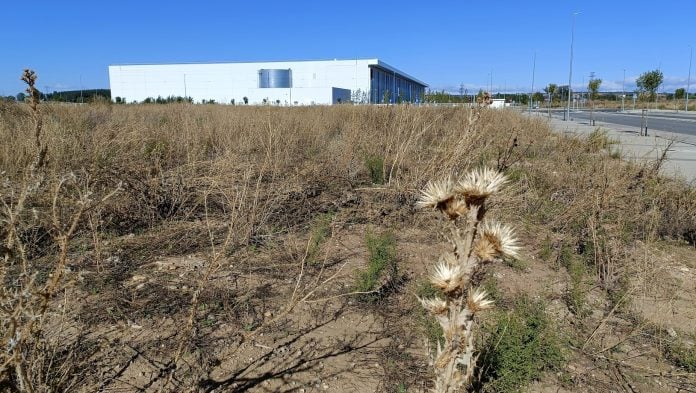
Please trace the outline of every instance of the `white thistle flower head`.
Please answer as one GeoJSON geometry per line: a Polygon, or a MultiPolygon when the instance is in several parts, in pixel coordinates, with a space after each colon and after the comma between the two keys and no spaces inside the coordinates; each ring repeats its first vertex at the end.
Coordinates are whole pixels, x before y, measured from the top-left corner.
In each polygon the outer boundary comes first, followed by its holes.
{"type": "Polygon", "coordinates": [[[467,299],[467,308],[473,313],[484,310],[489,309],[493,307],[494,302],[488,298],[488,295],[485,290],[481,288],[478,288],[474,290],[470,290],[467,299]]]}
{"type": "Polygon", "coordinates": [[[491,168],[482,168],[473,170],[467,174],[464,178],[460,180],[455,188],[455,192],[462,194],[469,203],[474,204],[480,204],[490,195],[499,191],[508,180],[505,175],[491,168]]]}
{"type": "Polygon", "coordinates": [[[446,293],[451,293],[459,290],[462,283],[463,271],[459,265],[452,265],[440,262],[435,268],[434,272],[430,277],[431,283],[446,293]]]}
{"type": "Polygon", "coordinates": [[[466,201],[461,199],[454,198],[445,204],[445,208],[442,212],[451,220],[455,220],[460,217],[466,215],[469,210],[466,201]]]}
{"type": "Polygon", "coordinates": [[[521,248],[515,235],[514,230],[510,227],[494,221],[485,221],[480,228],[480,237],[477,242],[474,250],[477,256],[482,260],[486,261],[498,257],[506,256],[508,257],[517,258],[521,248]]]}
{"type": "Polygon", "coordinates": [[[446,206],[447,202],[453,200],[454,196],[453,187],[453,183],[451,179],[445,179],[447,180],[433,181],[429,181],[421,192],[419,199],[415,205],[419,208],[437,208],[443,210],[446,206]]]}
{"type": "Polygon", "coordinates": [[[447,302],[439,298],[432,298],[426,299],[418,298],[423,307],[434,315],[444,315],[448,312],[448,307],[447,302]]]}

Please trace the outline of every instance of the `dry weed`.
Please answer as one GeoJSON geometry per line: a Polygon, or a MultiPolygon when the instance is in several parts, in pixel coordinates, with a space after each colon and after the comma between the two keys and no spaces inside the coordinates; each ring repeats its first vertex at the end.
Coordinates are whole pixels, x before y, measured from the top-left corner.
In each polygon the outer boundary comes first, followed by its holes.
{"type": "MultiPolygon", "coordinates": [[[[331,259],[333,230],[367,223],[401,232],[405,227],[431,234],[432,226],[423,215],[413,215],[417,191],[444,174],[465,179],[468,168],[495,167],[511,179],[510,186],[487,203],[488,214],[519,222],[518,232],[531,251],[549,248],[544,261],[553,264],[567,251],[618,303],[631,289],[624,276],[651,278],[630,260],[637,242],[649,244],[670,238],[694,242],[696,230],[696,191],[679,182],[659,177],[652,165],[638,167],[614,158],[588,141],[555,135],[542,120],[526,118],[514,112],[482,109],[400,106],[350,106],[289,108],[175,104],[163,105],[110,105],[105,102],[78,106],[0,102],[0,165],[2,169],[3,311],[3,338],[7,344],[30,322],[47,334],[26,337],[3,356],[5,384],[44,385],[51,375],[60,385],[93,390],[115,388],[124,380],[146,390],[180,391],[198,384],[227,388],[236,383],[234,370],[215,380],[207,374],[245,338],[249,344],[262,333],[287,330],[291,319],[306,312],[304,306],[343,299],[344,294],[324,281],[340,277],[344,261],[331,259]],[[317,214],[332,213],[337,224],[318,251],[303,245],[317,214]],[[191,256],[197,267],[153,270],[173,258],[194,264],[182,256],[191,256]],[[375,185],[366,162],[375,156],[383,184],[375,185]],[[76,333],[63,344],[51,339],[61,327],[76,333]],[[22,318],[12,334],[9,321],[21,302],[22,318]],[[148,377],[137,375],[134,364],[144,364],[148,377]],[[58,281],[48,297],[43,297],[45,285],[58,281]],[[27,354],[46,338],[33,360],[27,354]],[[121,182],[118,197],[104,199],[121,182]],[[47,312],[33,320],[46,298],[47,312]],[[124,330],[103,332],[111,325],[125,326],[124,330]],[[26,362],[17,369],[14,364],[23,356],[26,362]],[[104,344],[105,336],[119,344],[104,344]],[[86,361],[96,369],[81,367],[86,361]]],[[[465,224],[457,255],[476,253],[485,259],[503,249],[493,234],[504,235],[504,226],[478,226],[474,234],[466,229],[474,209],[460,200],[443,204],[446,214],[465,224]]],[[[438,271],[438,283],[448,290],[448,278],[467,275],[454,266],[438,271]]],[[[429,195],[439,199],[457,184],[431,186],[429,195]]],[[[486,185],[475,175],[459,191],[486,185]]],[[[455,298],[465,305],[469,287],[455,298]]],[[[472,291],[472,306],[485,304],[472,291]]],[[[248,377],[258,384],[263,376],[248,377]]],[[[439,302],[427,303],[437,311],[439,302]]]]}

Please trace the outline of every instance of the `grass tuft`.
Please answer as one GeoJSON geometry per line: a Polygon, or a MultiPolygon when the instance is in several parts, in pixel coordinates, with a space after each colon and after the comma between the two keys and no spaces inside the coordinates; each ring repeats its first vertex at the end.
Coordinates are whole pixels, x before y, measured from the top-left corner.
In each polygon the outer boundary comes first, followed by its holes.
{"type": "Polygon", "coordinates": [[[619,142],[609,137],[607,131],[598,127],[588,135],[587,140],[587,151],[591,153],[595,153],[606,149],[611,152],[611,147],[619,142]]]}

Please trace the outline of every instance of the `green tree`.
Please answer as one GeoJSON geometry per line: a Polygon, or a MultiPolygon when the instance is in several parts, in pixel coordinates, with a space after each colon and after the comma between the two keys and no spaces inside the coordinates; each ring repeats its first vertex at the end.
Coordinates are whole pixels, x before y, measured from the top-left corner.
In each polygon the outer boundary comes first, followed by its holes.
{"type": "Polygon", "coordinates": [[[382,101],[383,104],[387,104],[391,103],[391,94],[389,90],[387,89],[388,90],[384,90],[383,94],[382,101]]]}
{"type": "Polygon", "coordinates": [[[636,79],[636,84],[638,88],[641,98],[651,101],[655,99],[655,94],[657,90],[662,83],[664,78],[662,72],[659,70],[652,70],[654,71],[649,71],[642,74],[636,79]]]}
{"type": "Polygon", "coordinates": [[[597,93],[602,82],[602,80],[594,77],[589,80],[588,85],[588,90],[590,94],[591,108],[591,123],[594,127],[595,122],[594,117],[594,103],[597,93]]]}
{"type": "Polygon", "coordinates": [[[536,103],[541,102],[544,100],[544,94],[540,92],[535,92],[532,96],[532,100],[538,102],[536,103]]]}
{"type": "Polygon", "coordinates": [[[685,97],[685,89],[683,88],[679,88],[677,89],[676,89],[674,94],[674,98],[678,100],[686,98],[685,97]]]}
{"type": "Polygon", "coordinates": [[[555,84],[551,83],[546,87],[544,88],[544,92],[548,94],[551,100],[555,95],[556,91],[558,90],[558,86],[555,84]]]}
{"type": "Polygon", "coordinates": [[[550,118],[550,110],[553,99],[558,87],[556,84],[551,83],[546,87],[545,86],[544,90],[548,96],[549,100],[548,107],[548,114],[550,118]]]}
{"type": "Polygon", "coordinates": [[[588,84],[588,89],[590,93],[590,99],[593,100],[595,99],[600,86],[601,86],[602,80],[598,78],[594,78],[590,80],[588,84]]]}
{"type": "Polygon", "coordinates": [[[527,94],[523,94],[518,96],[519,101],[520,105],[527,106],[529,102],[529,98],[527,94]]]}

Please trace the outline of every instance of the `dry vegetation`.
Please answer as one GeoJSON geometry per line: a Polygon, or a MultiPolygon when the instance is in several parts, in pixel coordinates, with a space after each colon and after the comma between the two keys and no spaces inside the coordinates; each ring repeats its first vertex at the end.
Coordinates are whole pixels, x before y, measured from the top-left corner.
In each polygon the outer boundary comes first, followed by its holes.
{"type": "Polygon", "coordinates": [[[506,174],[511,182],[487,208],[498,217],[516,225],[523,248],[519,261],[495,264],[471,278],[495,299],[496,309],[478,319],[479,367],[473,388],[484,391],[515,391],[531,385],[533,391],[694,391],[696,292],[696,191],[681,182],[660,177],[654,165],[636,166],[615,158],[600,141],[571,139],[552,133],[543,120],[523,117],[515,112],[453,108],[347,106],[292,108],[174,104],[164,105],[40,105],[35,117],[29,104],[0,102],[0,225],[3,290],[1,299],[2,346],[0,391],[105,391],[272,391],[419,392],[433,388],[423,337],[437,346],[443,332],[422,309],[417,298],[439,296],[439,289],[427,283],[428,269],[442,252],[446,234],[435,231],[437,218],[416,209],[417,192],[429,181],[488,165],[506,174]],[[43,119],[37,141],[37,119],[43,119]]]}
{"type": "MultiPolygon", "coordinates": [[[[683,112],[686,104],[684,99],[668,99],[662,98],[657,102],[646,102],[643,100],[637,100],[635,106],[636,111],[646,108],[650,110],[663,110],[683,112]]],[[[620,98],[616,100],[598,99],[595,102],[595,109],[621,109],[622,107],[620,98]]],[[[627,97],[624,101],[624,110],[633,110],[633,102],[631,94],[627,94],[627,97]]],[[[553,108],[564,108],[568,102],[561,100],[554,100],[553,108]]],[[[689,112],[693,112],[696,111],[696,102],[690,98],[689,107],[689,112]]],[[[586,108],[588,111],[591,105],[588,100],[586,108]]],[[[542,107],[546,109],[547,105],[546,103],[542,107]]]]}

